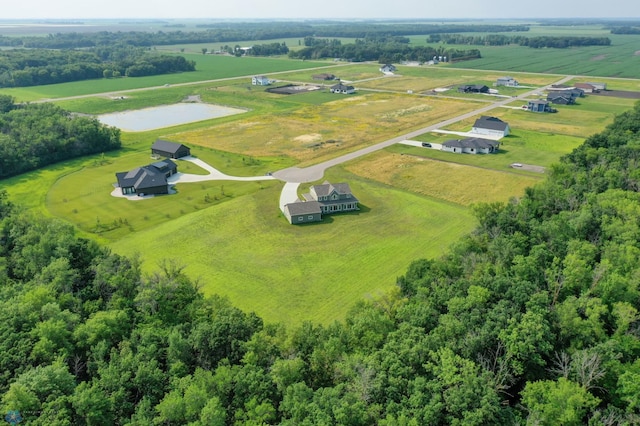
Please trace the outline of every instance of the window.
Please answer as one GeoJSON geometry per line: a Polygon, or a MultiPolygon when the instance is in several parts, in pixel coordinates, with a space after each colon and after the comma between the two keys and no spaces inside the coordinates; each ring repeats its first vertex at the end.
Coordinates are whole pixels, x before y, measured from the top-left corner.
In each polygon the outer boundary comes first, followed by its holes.
{"type": "Polygon", "coordinates": [[[299,216],[298,219],[298,221],[303,221],[303,217],[301,216],[299,216]]]}
{"type": "Polygon", "coordinates": [[[313,220],[313,215],[309,215],[308,218],[308,220],[313,220]]]}

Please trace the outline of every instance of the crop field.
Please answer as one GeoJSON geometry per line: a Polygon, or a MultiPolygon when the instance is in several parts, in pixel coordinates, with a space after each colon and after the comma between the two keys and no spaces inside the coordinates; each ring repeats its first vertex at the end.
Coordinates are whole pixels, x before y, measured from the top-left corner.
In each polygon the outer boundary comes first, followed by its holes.
{"type": "MultiPolygon", "coordinates": [[[[454,68],[493,70],[499,69],[506,72],[517,71],[578,75],[635,78],[640,78],[640,56],[637,52],[640,44],[640,35],[608,35],[612,40],[612,46],[596,46],[578,47],[563,49],[536,49],[511,45],[507,46],[480,46],[482,58],[448,65],[454,68]]],[[[465,46],[450,46],[461,48],[465,46]]]]}
{"type": "Polygon", "coordinates": [[[256,116],[249,120],[236,121],[198,130],[171,134],[171,138],[188,144],[208,147],[236,153],[244,153],[255,156],[272,156],[287,155],[296,159],[301,167],[314,164],[354,150],[380,142],[405,132],[438,122],[448,117],[472,110],[473,104],[453,100],[425,98],[410,96],[395,96],[387,94],[368,94],[348,97],[334,95],[336,100],[319,106],[313,105],[303,106],[294,111],[286,111],[256,116]]]}
{"type": "Polygon", "coordinates": [[[255,311],[267,321],[279,321],[293,327],[306,319],[326,324],[343,317],[354,301],[379,294],[392,288],[398,275],[415,259],[439,256],[457,238],[471,230],[475,222],[468,209],[413,194],[335,170],[327,177],[332,181],[348,181],[362,205],[359,212],[328,217],[322,223],[299,226],[290,226],[277,207],[279,188],[271,187],[211,208],[177,218],[160,226],[130,235],[112,244],[113,251],[125,254],[141,253],[146,270],[152,271],[162,259],[187,259],[185,272],[201,281],[205,294],[217,293],[228,296],[235,305],[248,311],[255,311]]]}

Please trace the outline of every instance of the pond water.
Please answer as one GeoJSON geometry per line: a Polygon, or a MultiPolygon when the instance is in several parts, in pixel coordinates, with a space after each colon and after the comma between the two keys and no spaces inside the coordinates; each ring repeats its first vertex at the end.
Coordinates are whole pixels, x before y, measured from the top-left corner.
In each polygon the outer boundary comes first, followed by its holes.
{"type": "Polygon", "coordinates": [[[101,123],[119,128],[124,131],[133,132],[147,131],[167,127],[221,117],[247,112],[245,110],[217,105],[202,103],[180,103],[178,104],[168,105],[123,112],[104,114],[96,117],[101,123]]]}

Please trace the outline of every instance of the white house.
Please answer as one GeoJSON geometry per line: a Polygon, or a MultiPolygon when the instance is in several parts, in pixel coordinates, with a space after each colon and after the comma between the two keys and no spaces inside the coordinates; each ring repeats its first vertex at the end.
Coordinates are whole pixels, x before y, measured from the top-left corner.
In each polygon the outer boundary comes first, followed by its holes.
{"type": "Polygon", "coordinates": [[[379,71],[385,73],[392,73],[396,71],[396,67],[394,65],[390,64],[385,64],[379,68],[379,71]]]}
{"type": "Polygon", "coordinates": [[[252,85],[254,85],[265,86],[270,84],[270,82],[268,78],[265,76],[262,75],[258,76],[253,76],[252,79],[252,85]]]}
{"type": "Polygon", "coordinates": [[[496,86],[497,86],[517,87],[519,85],[518,81],[514,79],[515,78],[508,76],[504,76],[506,77],[501,77],[496,80],[496,86]]]}
{"type": "Polygon", "coordinates": [[[482,116],[478,119],[477,119],[472,128],[472,133],[500,138],[508,135],[510,130],[508,123],[501,120],[499,118],[486,116],[482,116]]]}

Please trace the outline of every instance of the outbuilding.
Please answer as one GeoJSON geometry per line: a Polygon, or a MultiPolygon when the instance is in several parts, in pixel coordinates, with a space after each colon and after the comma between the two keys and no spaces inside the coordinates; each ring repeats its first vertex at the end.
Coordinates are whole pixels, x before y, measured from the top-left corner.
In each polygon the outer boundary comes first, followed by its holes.
{"type": "Polygon", "coordinates": [[[161,157],[177,159],[190,155],[190,149],[186,146],[181,144],[159,139],[154,142],[151,148],[152,155],[161,156],[161,157]]]}

